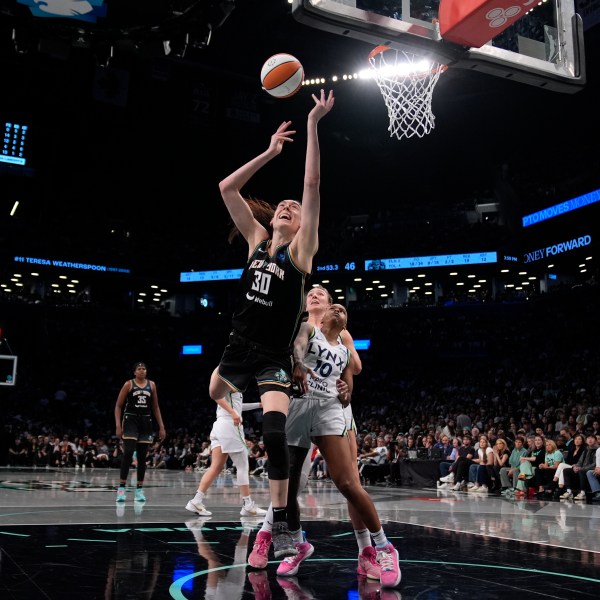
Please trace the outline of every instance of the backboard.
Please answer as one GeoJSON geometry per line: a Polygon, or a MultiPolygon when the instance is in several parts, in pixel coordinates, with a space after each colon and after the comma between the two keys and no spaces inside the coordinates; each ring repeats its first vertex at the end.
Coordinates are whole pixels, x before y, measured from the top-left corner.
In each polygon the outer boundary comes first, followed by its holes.
{"type": "MultiPolygon", "coordinates": [[[[294,18],[301,23],[336,34],[394,48],[423,54],[449,66],[473,70],[564,93],[572,93],[581,89],[586,83],[582,19],[575,11],[574,0],[513,0],[511,10],[520,12],[518,20],[481,46],[471,47],[445,39],[440,32],[439,13],[440,2],[462,2],[466,0],[293,0],[292,11],[294,18]]],[[[482,3],[491,10],[494,2],[482,3]]],[[[502,0],[496,0],[497,5],[506,5],[502,0]]],[[[505,8],[493,8],[507,13],[505,8]]]]}

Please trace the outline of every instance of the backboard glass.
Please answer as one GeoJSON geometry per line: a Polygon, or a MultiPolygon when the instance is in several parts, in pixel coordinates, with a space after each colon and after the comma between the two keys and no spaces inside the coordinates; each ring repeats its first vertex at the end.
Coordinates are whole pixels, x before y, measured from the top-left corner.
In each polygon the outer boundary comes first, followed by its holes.
{"type": "Polygon", "coordinates": [[[296,20],[312,27],[344,36],[429,56],[452,67],[469,69],[565,93],[577,92],[586,83],[582,20],[575,11],[574,0],[514,0],[514,4],[529,12],[482,47],[467,47],[442,39],[437,22],[440,0],[293,0],[292,12],[296,20]]]}

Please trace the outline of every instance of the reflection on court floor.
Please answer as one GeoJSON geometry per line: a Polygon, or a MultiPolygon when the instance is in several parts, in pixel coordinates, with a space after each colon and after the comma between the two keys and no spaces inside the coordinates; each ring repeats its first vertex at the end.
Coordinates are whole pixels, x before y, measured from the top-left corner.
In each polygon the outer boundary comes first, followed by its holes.
{"type": "MultiPolygon", "coordinates": [[[[2,599],[64,598],[82,594],[87,598],[122,598],[325,599],[350,599],[447,598],[465,595],[491,599],[509,594],[533,594],[568,599],[595,597],[599,588],[600,543],[597,533],[600,523],[600,507],[534,500],[514,502],[495,497],[473,498],[467,494],[421,489],[371,487],[370,491],[383,518],[386,532],[399,551],[403,577],[398,589],[388,590],[357,575],[357,545],[343,500],[331,483],[312,483],[301,499],[306,534],[316,550],[302,565],[296,577],[277,578],[274,557],[264,571],[254,570],[246,561],[261,519],[240,517],[239,495],[230,475],[221,476],[206,501],[215,515],[209,519],[191,518],[183,507],[199,476],[177,472],[152,473],[146,487],[148,502],[138,507],[133,500],[118,508],[113,499],[118,472],[87,473],[1,470],[0,475],[0,544],[2,551],[0,590],[2,599]]],[[[264,478],[252,478],[253,497],[265,507],[269,493],[264,478]]]]}

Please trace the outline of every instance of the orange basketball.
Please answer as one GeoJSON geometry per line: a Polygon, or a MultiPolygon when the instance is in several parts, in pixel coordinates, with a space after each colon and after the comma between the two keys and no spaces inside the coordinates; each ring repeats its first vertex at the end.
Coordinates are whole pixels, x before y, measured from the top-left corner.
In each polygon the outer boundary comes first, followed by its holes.
{"type": "Polygon", "coordinates": [[[284,53],[280,53],[272,56],[266,60],[261,70],[261,81],[263,89],[271,95],[277,98],[286,98],[292,96],[301,88],[304,77],[304,71],[301,63],[297,58],[289,54],[284,53]]]}

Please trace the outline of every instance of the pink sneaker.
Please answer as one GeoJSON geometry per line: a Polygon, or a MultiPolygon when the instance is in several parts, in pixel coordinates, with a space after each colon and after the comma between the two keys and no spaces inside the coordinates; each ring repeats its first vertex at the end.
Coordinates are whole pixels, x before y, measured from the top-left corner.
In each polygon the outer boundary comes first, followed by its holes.
{"type": "Polygon", "coordinates": [[[294,556],[288,556],[281,562],[277,569],[277,576],[283,576],[283,577],[296,575],[302,562],[313,554],[314,548],[311,544],[307,542],[301,543],[294,543],[299,553],[294,556]]]}
{"type": "Polygon", "coordinates": [[[252,551],[248,558],[248,562],[253,568],[263,569],[267,566],[269,550],[272,542],[272,536],[269,532],[259,531],[257,534],[252,551]]]}
{"type": "Polygon", "coordinates": [[[253,590],[255,600],[270,600],[272,597],[267,573],[263,571],[264,572],[252,572],[248,573],[248,578],[253,590]]]}
{"type": "Polygon", "coordinates": [[[380,592],[384,591],[379,581],[375,581],[361,576],[358,580],[358,591],[360,600],[381,600],[380,592]]]}
{"type": "Polygon", "coordinates": [[[381,567],[381,573],[380,582],[382,587],[396,587],[400,582],[401,578],[401,574],[399,566],[399,558],[398,553],[391,543],[388,542],[386,546],[377,548],[377,559],[381,567]]]}
{"type": "Polygon", "coordinates": [[[276,581],[284,591],[288,599],[295,600],[314,600],[314,596],[311,592],[300,585],[296,577],[291,577],[281,578],[277,577],[276,581]]]}
{"type": "Polygon", "coordinates": [[[377,561],[377,554],[375,550],[372,546],[367,546],[358,557],[358,566],[357,571],[358,575],[365,576],[370,579],[379,581],[381,574],[381,567],[377,561]]]}

